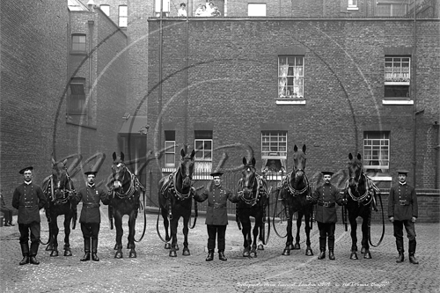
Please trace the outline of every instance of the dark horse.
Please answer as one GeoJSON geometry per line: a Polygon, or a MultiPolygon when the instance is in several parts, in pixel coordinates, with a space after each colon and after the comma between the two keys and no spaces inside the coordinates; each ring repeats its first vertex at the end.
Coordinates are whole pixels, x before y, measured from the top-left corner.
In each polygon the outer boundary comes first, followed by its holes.
{"type": "Polygon", "coordinates": [[[239,186],[241,189],[238,193],[240,201],[236,205],[237,221],[243,225],[242,232],[244,239],[243,247],[244,245],[243,257],[257,257],[257,236],[259,240],[258,249],[263,250],[264,249],[263,244],[267,244],[264,238],[264,221],[266,214],[266,207],[268,206],[269,200],[266,180],[261,176],[256,173],[255,164],[256,162],[254,157],[249,164],[244,156],[243,158],[243,164],[242,177],[239,181],[239,186]],[[253,241],[251,235],[251,221],[250,217],[254,217],[255,223],[253,230],[253,241]]]}
{"type": "Polygon", "coordinates": [[[294,162],[293,171],[287,174],[283,180],[280,192],[284,207],[287,211],[288,216],[287,235],[286,245],[282,254],[285,255],[290,255],[290,250],[300,249],[300,229],[303,216],[305,216],[306,250],[306,255],[312,256],[313,252],[311,248],[310,235],[310,231],[312,226],[311,221],[313,210],[313,206],[310,202],[306,200],[306,196],[310,195],[311,191],[307,177],[304,170],[306,166],[306,147],[304,144],[301,151],[295,144],[294,148],[293,159],[294,162]],[[296,241],[293,246],[292,224],[293,218],[295,212],[297,212],[297,226],[296,241]]]}
{"type": "Polygon", "coordinates": [[[48,200],[45,210],[49,225],[49,243],[45,250],[51,251],[50,256],[59,256],[57,238],[59,231],[57,220],[58,215],[64,215],[64,231],[65,235],[64,240],[64,256],[72,256],[69,239],[71,230],[69,225],[72,221],[72,229],[75,229],[77,216],[77,203],[73,198],[73,196],[76,192],[66,167],[67,159],[57,163],[52,157],[52,175],[45,179],[43,183],[43,190],[48,200]]]}
{"type": "Polygon", "coordinates": [[[124,163],[124,155],[121,151],[120,157],[118,157],[114,151],[113,155],[112,176],[109,186],[112,195],[109,207],[109,218],[111,222],[111,228],[113,228],[112,218],[113,219],[116,227],[116,243],[114,249],[116,251],[115,258],[123,258],[122,247],[122,237],[123,233],[122,222],[123,215],[128,215],[128,225],[129,229],[127,249],[130,249],[129,256],[131,258],[136,258],[137,256],[135,249],[135,231],[136,219],[138,214],[138,210],[140,206],[140,196],[145,190],[136,176],[128,169],[124,163]]]}
{"type": "Polygon", "coordinates": [[[183,226],[184,242],[183,255],[187,256],[191,254],[188,248],[188,234],[189,230],[188,226],[191,215],[192,199],[194,190],[191,185],[192,181],[192,176],[194,169],[194,161],[195,151],[193,150],[188,156],[182,148],[181,153],[181,161],[177,170],[169,175],[162,178],[159,182],[159,203],[165,229],[166,236],[165,239],[166,243],[165,248],[170,248],[169,257],[177,257],[176,250],[179,250],[177,242],[177,228],[180,217],[183,217],[183,226]],[[171,240],[171,245],[167,242],[171,240]],[[170,234],[168,228],[170,225],[170,234]]]}
{"type": "Polygon", "coordinates": [[[348,216],[351,228],[351,233],[352,243],[350,259],[358,259],[357,252],[357,223],[356,219],[361,216],[362,220],[362,249],[361,251],[366,259],[371,259],[371,254],[369,248],[369,244],[370,230],[369,225],[371,218],[372,207],[375,209],[375,202],[376,194],[379,190],[369,178],[363,173],[363,166],[360,153],[355,159],[350,152],[349,157],[348,169],[350,178],[345,189],[344,196],[347,200],[346,208],[348,211],[348,216]]]}

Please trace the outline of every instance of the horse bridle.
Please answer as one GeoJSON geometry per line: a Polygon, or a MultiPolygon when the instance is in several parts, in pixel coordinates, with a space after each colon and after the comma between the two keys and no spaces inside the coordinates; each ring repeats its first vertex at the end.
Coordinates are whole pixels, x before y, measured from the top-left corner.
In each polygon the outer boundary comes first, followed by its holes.
{"type": "Polygon", "coordinates": [[[239,184],[241,185],[241,189],[243,189],[239,192],[239,196],[240,198],[246,205],[253,206],[257,204],[261,196],[260,189],[261,191],[261,179],[258,174],[257,175],[254,171],[255,177],[252,186],[252,191],[256,180],[257,183],[256,192],[255,196],[249,199],[245,198],[243,190],[245,187],[243,178],[240,179],[239,184]]]}
{"type": "MultiPolygon", "coordinates": [[[[120,187],[116,188],[117,189],[113,188],[111,190],[119,199],[128,198],[134,197],[133,196],[138,187],[136,183],[136,176],[132,173],[131,173],[129,169],[126,168],[125,164],[121,163],[117,165],[121,164],[124,168],[120,171],[123,171],[123,175],[122,179],[126,178],[125,177],[125,174],[128,173],[130,177],[130,185],[127,191],[125,192],[121,192],[115,191],[120,188],[123,190],[122,187],[122,183],[120,187]]],[[[123,180],[117,180],[120,182],[123,182],[123,180]]],[[[112,169],[115,170],[115,169],[112,165],[112,169]]]]}
{"type": "Polygon", "coordinates": [[[296,196],[305,193],[309,188],[309,184],[308,179],[304,171],[299,169],[296,169],[286,176],[287,180],[287,185],[289,193],[293,196],[296,196]],[[292,185],[291,182],[291,175],[293,174],[297,175],[295,174],[299,171],[300,171],[304,173],[303,178],[303,183],[305,180],[305,187],[300,190],[295,189],[292,185]]]}
{"type": "Polygon", "coordinates": [[[354,180],[357,178],[353,177],[350,177],[350,181],[351,180],[353,179],[355,183],[355,190],[359,193],[358,189],[360,180],[363,176],[365,179],[365,185],[366,183],[365,193],[359,196],[357,196],[353,195],[353,194],[350,187],[350,183],[348,183],[348,193],[354,202],[355,201],[361,203],[367,200],[367,203],[365,204],[369,204],[372,198],[368,199],[369,195],[369,188],[367,184],[367,179],[364,173],[362,172],[361,171],[358,177],[358,181],[354,180]]]}
{"type": "MultiPolygon", "coordinates": [[[[64,188],[62,189],[58,187],[55,187],[53,177],[53,175],[50,176],[51,192],[52,202],[53,202],[57,205],[66,204],[69,199],[70,194],[72,193],[76,193],[76,190],[74,189],[68,189],[64,188]],[[55,195],[55,191],[56,191],[59,190],[63,195],[63,197],[61,198],[57,198],[55,195]],[[67,196],[65,195],[68,194],[67,196]]],[[[67,182],[71,183],[71,178],[67,172],[66,170],[66,172],[67,182]]]]}

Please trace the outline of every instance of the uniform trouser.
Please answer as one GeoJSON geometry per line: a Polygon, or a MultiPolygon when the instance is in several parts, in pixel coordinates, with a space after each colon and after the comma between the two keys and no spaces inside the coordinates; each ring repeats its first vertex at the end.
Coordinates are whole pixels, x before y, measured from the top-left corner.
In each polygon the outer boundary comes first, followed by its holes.
{"type": "Polygon", "coordinates": [[[19,224],[20,239],[20,243],[22,251],[23,256],[36,256],[38,252],[40,237],[40,222],[35,221],[28,224],[19,224]],[[31,247],[29,252],[29,250],[29,233],[30,231],[31,247]]]}
{"type": "Polygon", "coordinates": [[[11,210],[7,208],[4,208],[0,209],[0,211],[4,214],[5,220],[5,224],[9,224],[12,223],[12,219],[13,215],[12,210],[11,210]]]}
{"type": "Polygon", "coordinates": [[[217,234],[218,251],[222,253],[225,249],[225,239],[226,225],[207,225],[208,237],[208,250],[214,250],[215,248],[215,244],[216,236],[217,234]]]}
{"type": "Polygon", "coordinates": [[[81,229],[83,234],[85,249],[84,249],[86,253],[90,251],[90,237],[92,241],[92,253],[96,253],[97,251],[98,240],[98,236],[100,228],[100,223],[81,223],[81,229]]]}
{"type": "Polygon", "coordinates": [[[409,241],[409,245],[408,249],[409,255],[413,255],[415,254],[416,244],[416,238],[415,227],[414,223],[410,220],[406,220],[400,221],[394,220],[393,225],[394,235],[396,239],[396,243],[397,249],[399,253],[404,253],[403,234],[403,226],[406,226],[405,227],[409,241]]]}
{"type": "Polygon", "coordinates": [[[334,249],[335,235],[334,237],[335,229],[335,223],[326,223],[318,222],[319,235],[320,245],[320,250],[325,252],[326,248],[326,239],[328,236],[328,247],[330,251],[333,251],[334,249]]]}

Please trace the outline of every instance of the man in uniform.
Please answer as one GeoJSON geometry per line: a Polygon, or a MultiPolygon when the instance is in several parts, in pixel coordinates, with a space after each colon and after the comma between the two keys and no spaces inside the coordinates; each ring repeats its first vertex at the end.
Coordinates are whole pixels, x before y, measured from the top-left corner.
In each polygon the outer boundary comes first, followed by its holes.
{"type": "Polygon", "coordinates": [[[38,252],[40,237],[40,215],[39,210],[44,207],[47,201],[42,189],[37,185],[32,182],[33,175],[32,172],[34,167],[30,166],[19,171],[19,174],[24,175],[24,183],[20,184],[15,190],[13,194],[12,205],[15,209],[18,209],[18,226],[20,233],[20,242],[23,258],[19,264],[22,265],[29,263],[36,265],[40,262],[35,258],[38,252]],[[29,248],[29,233],[30,231],[31,244],[30,251],[29,248]]]}
{"type": "Polygon", "coordinates": [[[234,196],[231,192],[222,186],[221,181],[222,172],[215,172],[210,174],[213,178],[214,186],[210,185],[200,195],[196,193],[194,197],[197,202],[202,202],[208,199],[208,204],[205,222],[207,226],[208,238],[208,255],[205,261],[212,261],[214,258],[215,241],[217,236],[219,259],[223,261],[227,260],[224,253],[225,247],[225,233],[228,222],[227,211],[227,206],[226,204],[228,199],[232,202],[237,202],[238,200],[237,194],[234,196]]]}
{"type": "Polygon", "coordinates": [[[388,201],[388,213],[389,219],[393,224],[394,235],[396,239],[396,244],[399,255],[396,259],[397,264],[404,261],[403,225],[405,227],[409,241],[408,249],[409,253],[409,259],[410,263],[415,264],[419,263],[415,257],[416,243],[415,223],[418,216],[418,206],[416,193],[414,188],[407,184],[406,180],[408,171],[404,170],[398,170],[398,183],[390,189],[388,201]]]}
{"type": "Polygon", "coordinates": [[[13,213],[12,210],[7,207],[5,202],[3,196],[2,192],[0,190],[0,213],[1,211],[4,215],[5,219],[5,226],[14,226],[14,224],[12,222],[13,217],[13,213]]]}
{"type": "Polygon", "coordinates": [[[318,223],[320,247],[320,253],[318,257],[320,260],[325,258],[326,244],[326,240],[328,237],[329,259],[331,260],[335,260],[334,252],[335,232],[335,225],[337,221],[336,202],[340,205],[345,204],[345,201],[337,188],[329,182],[334,172],[322,171],[324,184],[320,185],[311,196],[308,196],[308,200],[317,205],[315,218],[318,223]]]}
{"type": "Polygon", "coordinates": [[[75,197],[78,202],[82,201],[83,205],[80,217],[81,228],[84,240],[84,256],[79,260],[84,261],[90,261],[90,252],[92,252],[92,261],[99,261],[97,254],[98,240],[98,236],[100,228],[100,224],[101,220],[100,215],[100,200],[104,205],[108,205],[110,200],[107,193],[100,189],[96,188],[95,183],[96,172],[90,171],[84,173],[87,177],[87,184],[75,197]],[[90,250],[90,245],[93,248],[90,250]]]}

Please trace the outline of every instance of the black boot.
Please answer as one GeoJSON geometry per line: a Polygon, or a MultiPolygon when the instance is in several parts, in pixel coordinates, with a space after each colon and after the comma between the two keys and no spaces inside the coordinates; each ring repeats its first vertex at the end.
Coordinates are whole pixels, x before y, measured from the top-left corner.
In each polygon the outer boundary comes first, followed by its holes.
{"type": "Polygon", "coordinates": [[[31,255],[29,261],[31,264],[38,265],[41,263],[37,260],[35,255],[31,255]]]}
{"type": "Polygon", "coordinates": [[[83,258],[80,259],[80,261],[89,261],[90,259],[90,238],[88,237],[86,238],[84,238],[84,253],[85,253],[83,257],[83,258]]]}
{"type": "Polygon", "coordinates": [[[319,237],[321,238],[319,238],[320,246],[320,253],[318,257],[319,261],[320,260],[325,258],[326,244],[326,238],[319,237]]]}
{"type": "Polygon", "coordinates": [[[414,239],[409,241],[409,249],[408,247],[409,255],[409,259],[410,263],[415,264],[419,264],[419,263],[415,257],[414,254],[415,254],[416,246],[416,240],[414,239]]]}
{"type": "Polygon", "coordinates": [[[224,251],[219,251],[219,260],[223,261],[227,261],[227,258],[225,256],[224,251]]]}
{"type": "Polygon", "coordinates": [[[404,262],[404,252],[403,243],[403,239],[396,239],[396,244],[399,255],[396,259],[396,263],[399,263],[404,262]]]}
{"type": "Polygon", "coordinates": [[[331,260],[335,260],[334,252],[333,249],[329,249],[329,259],[331,260]]]}
{"type": "Polygon", "coordinates": [[[209,250],[208,252],[208,256],[206,257],[206,261],[212,261],[214,258],[214,250],[209,250]]]}
{"type": "Polygon", "coordinates": [[[39,261],[37,261],[36,256],[38,252],[39,244],[39,240],[34,240],[36,241],[31,242],[30,254],[30,263],[36,265],[40,264],[39,263],[39,261]]]}
{"type": "Polygon", "coordinates": [[[29,244],[27,243],[20,243],[23,257],[24,258],[20,261],[19,265],[24,265],[29,263],[29,244]]]}
{"type": "Polygon", "coordinates": [[[99,259],[97,255],[97,254],[98,239],[93,239],[92,237],[92,260],[95,261],[99,261],[99,259]]]}
{"type": "Polygon", "coordinates": [[[330,236],[328,240],[329,254],[329,259],[331,260],[335,260],[334,251],[334,238],[330,238],[330,236]]]}

